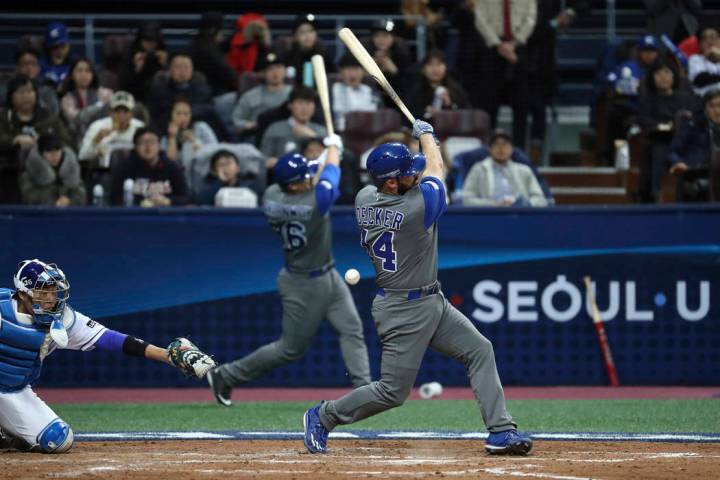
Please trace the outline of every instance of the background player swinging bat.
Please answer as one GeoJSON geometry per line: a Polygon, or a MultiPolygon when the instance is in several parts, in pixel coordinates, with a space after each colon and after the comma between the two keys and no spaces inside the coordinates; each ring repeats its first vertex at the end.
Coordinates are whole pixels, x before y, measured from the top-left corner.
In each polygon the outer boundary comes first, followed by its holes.
{"type": "Polygon", "coordinates": [[[338,35],[348,49],[363,67],[369,75],[373,78],[395,103],[410,122],[414,123],[415,119],[388,81],[376,63],[361,43],[349,28],[344,28],[339,31],[338,35]]]}

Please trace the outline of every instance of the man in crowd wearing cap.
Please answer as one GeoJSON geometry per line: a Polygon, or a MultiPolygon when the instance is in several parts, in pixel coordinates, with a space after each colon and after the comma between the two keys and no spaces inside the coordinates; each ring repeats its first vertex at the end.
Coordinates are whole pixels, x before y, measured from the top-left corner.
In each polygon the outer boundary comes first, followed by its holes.
{"type": "Polygon", "coordinates": [[[129,92],[118,91],[113,94],[110,103],[110,116],[96,120],[90,125],[82,140],[79,155],[80,161],[92,161],[99,162],[105,158],[109,153],[111,145],[131,145],[136,130],[144,126],[143,122],[132,117],[132,112],[135,106],[134,98],[129,92]]]}
{"type": "Polygon", "coordinates": [[[345,127],[345,115],[350,112],[357,111],[376,111],[379,106],[380,100],[371,87],[363,83],[364,74],[364,70],[352,54],[348,52],[342,57],[338,63],[339,69],[339,81],[332,84],[332,107],[337,131],[344,131],[345,127]]]}
{"type": "Polygon", "coordinates": [[[300,141],[309,137],[323,137],[327,134],[324,127],[311,121],[316,109],[316,94],[314,90],[303,86],[296,86],[292,91],[289,98],[288,107],[291,116],[285,120],[281,120],[271,124],[263,135],[260,148],[261,152],[268,157],[266,164],[267,168],[272,168],[278,157],[286,153],[296,150],[300,141]]]}
{"type": "Polygon", "coordinates": [[[169,160],[164,152],[160,150],[160,139],[158,133],[147,127],[141,127],[134,133],[133,140],[134,147],[129,157],[115,165],[111,173],[110,204],[115,205],[123,205],[126,180],[132,179],[133,204],[145,207],[179,206],[186,205],[189,200],[189,192],[182,168],[177,162],[169,160]]]}
{"type": "Polygon", "coordinates": [[[41,72],[40,76],[43,81],[57,88],[61,86],[68,73],[72,61],[70,49],[69,35],[65,24],[58,22],[49,24],[46,31],[45,44],[46,58],[41,61],[41,72]]]}
{"type": "Polygon", "coordinates": [[[531,169],[526,165],[511,161],[513,150],[512,140],[509,134],[503,130],[497,128],[489,139],[490,156],[472,167],[464,183],[463,196],[463,204],[467,206],[547,206],[547,201],[540,186],[531,169]]]}
{"type": "Polygon", "coordinates": [[[60,207],[75,206],[81,206],[86,204],[86,192],[81,177],[81,170],[76,156],[72,149],[63,145],[61,138],[53,133],[40,136],[37,147],[30,152],[26,161],[25,169],[20,178],[20,186],[23,204],[38,205],[48,205],[60,207]]]}
{"type": "Polygon", "coordinates": [[[240,135],[252,134],[256,128],[258,117],[261,113],[281,105],[288,99],[292,87],[284,83],[286,72],[286,67],[282,58],[276,52],[270,52],[261,60],[265,63],[264,72],[264,83],[245,92],[240,98],[234,108],[232,116],[234,126],[240,135]]]}

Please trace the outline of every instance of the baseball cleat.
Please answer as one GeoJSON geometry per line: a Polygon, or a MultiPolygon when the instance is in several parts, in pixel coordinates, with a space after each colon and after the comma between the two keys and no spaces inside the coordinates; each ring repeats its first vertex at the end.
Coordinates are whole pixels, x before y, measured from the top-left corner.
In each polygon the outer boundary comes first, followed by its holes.
{"type": "Polygon", "coordinates": [[[533,443],[529,435],[519,432],[515,429],[500,432],[490,433],[486,442],[485,449],[489,454],[502,455],[518,455],[522,456],[526,455],[531,451],[533,443]]]}
{"type": "Polygon", "coordinates": [[[304,444],[310,453],[327,453],[327,441],[329,433],[328,431],[320,421],[319,412],[321,405],[325,402],[321,402],[320,404],[306,411],[303,418],[304,430],[304,444]]]}
{"type": "Polygon", "coordinates": [[[228,407],[232,405],[231,396],[232,389],[224,381],[219,373],[217,368],[208,371],[206,375],[208,383],[211,388],[214,397],[219,404],[228,407]]]}

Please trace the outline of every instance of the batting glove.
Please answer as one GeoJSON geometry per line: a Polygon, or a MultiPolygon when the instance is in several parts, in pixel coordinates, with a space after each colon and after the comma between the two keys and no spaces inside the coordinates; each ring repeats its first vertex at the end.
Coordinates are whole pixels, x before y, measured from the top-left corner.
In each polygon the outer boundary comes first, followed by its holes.
{"type": "Polygon", "coordinates": [[[339,151],[343,151],[343,144],[342,140],[340,136],[336,134],[331,134],[333,135],[329,135],[323,139],[323,143],[326,148],[333,146],[336,147],[339,151]]]}
{"type": "Polygon", "coordinates": [[[413,129],[412,136],[419,140],[422,135],[427,134],[431,134],[435,140],[436,144],[438,143],[437,139],[434,134],[434,130],[431,124],[420,119],[416,119],[413,125],[413,129]]]}

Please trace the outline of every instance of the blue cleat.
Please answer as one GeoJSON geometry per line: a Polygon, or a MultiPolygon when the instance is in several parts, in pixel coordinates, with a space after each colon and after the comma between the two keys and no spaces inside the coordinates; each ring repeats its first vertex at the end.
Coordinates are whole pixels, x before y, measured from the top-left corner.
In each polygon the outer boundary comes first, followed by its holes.
{"type": "Polygon", "coordinates": [[[321,405],[325,402],[322,402],[314,407],[313,407],[306,411],[303,418],[304,428],[304,444],[310,453],[327,453],[327,441],[329,433],[320,421],[319,412],[321,405]]]}
{"type": "Polygon", "coordinates": [[[531,451],[533,443],[529,435],[519,432],[515,429],[500,432],[490,433],[486,442],[485,449],[489,454],[502,455],[518,455],[522,456],[526,455],[531,451]]]}

